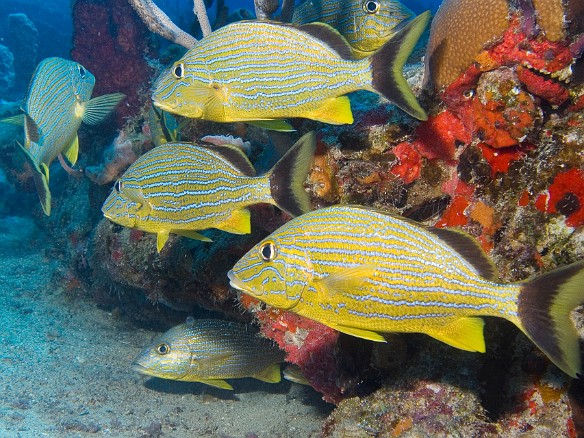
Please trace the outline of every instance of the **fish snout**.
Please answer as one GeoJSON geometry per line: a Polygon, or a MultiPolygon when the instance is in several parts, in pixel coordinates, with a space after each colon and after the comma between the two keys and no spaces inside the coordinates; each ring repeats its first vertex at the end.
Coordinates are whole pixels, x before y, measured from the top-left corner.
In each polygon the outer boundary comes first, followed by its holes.
{"type": "Polygon", "coordinates": [[[238,278],[233,270],[230,270],[227,275],[230,281],[230,286],[239,291],[250,294],[254,294],[255,295],[254,291],[239,278],[238,278]]]}

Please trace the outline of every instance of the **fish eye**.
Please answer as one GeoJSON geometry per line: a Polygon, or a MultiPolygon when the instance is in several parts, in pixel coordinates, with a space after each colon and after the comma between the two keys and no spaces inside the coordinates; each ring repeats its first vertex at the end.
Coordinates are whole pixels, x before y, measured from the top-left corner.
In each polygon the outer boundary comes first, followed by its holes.
{"type": "Polygon", "coordinates": [[[118,180],[115,184],[115,189],[118,193],[122,193],[121,192],[123,188],[123,184],[121,180],[118,180]]]}
{"type": "Polygon", "coordinates": [[[172,70],[172,74],[173,74],[175,78],[180,79],[184,77],[184,64],[182,63],[178,63],[180,64],[175,65],[173,69],[172,70]]]}
{"type": "Polygon", "coordinates": [[[85,78],[86,73],[86,69],[82,66],[78,64],[77,67],[79,73],[81,77],[81,78],[85,78]]]}
{"type": "Polygon", "coordinates": [[[469,99],[470,99],[474,96],[475,92],[474,89],[470,88],[472,89],[467,89],[467,90],[463,92],[463,97],[468,100],[469,99]]]}
{"type": "Polygon", "coordinates": [[[165,355],[169,353],[170,351],[170,347],[169,345],[165,343],[160,343],[162,344],[157,345],[156,349],[157,353],[161,355],[165,355]]]}
{"type": "Polygon", "coordinates": [[[380,7],[380,2],[376,0],[365,0],[362,5],[363,9],[364,12],[368,14],[375,14],[379,11],[380,7]]]}
{"type": "Polygon", "coordinates": [[[276,254],[276,248],[274,243],[269,241],[264,243],[259,247],[259,254],[261,259],[266,262],[271,261],[275,258],[276,254]]]}

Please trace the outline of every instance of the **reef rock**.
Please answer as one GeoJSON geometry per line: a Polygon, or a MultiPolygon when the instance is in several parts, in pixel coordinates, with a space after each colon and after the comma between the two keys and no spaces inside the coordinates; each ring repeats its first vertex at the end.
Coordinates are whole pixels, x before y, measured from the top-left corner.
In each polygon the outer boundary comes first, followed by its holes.
{"type": "Polygon", "coordinates": [[[6,42],[14,57],[14,68],[16,75],[16,87],[20,89],[26,89],[37,63],[38,37],[38,32],[33,22],[24,14],[19,13],[8,15],[8,29],[6,42]]]}
{"type": "Polygon", "coordinates": [[[15,78],[14,63],[14,57],[11,51],[4,45],[0,45],[0,98],[4,98],[9,89],[14,85],[15,78]]]}

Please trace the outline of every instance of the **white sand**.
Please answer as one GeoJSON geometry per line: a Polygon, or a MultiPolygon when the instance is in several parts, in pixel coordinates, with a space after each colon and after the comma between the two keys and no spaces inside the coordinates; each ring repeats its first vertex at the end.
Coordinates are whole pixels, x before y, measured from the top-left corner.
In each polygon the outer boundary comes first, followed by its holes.
{"type": "Polygon", "coordinates": [[[53,278],[61,278],[66,269],[65,261],[56,260],[44,236],[26,219],[0,218],[0,404],[0,437],[73,436],[158,437],[303,437],[318,436],[322,421],[332,407],[320,401],[320,396],[310,388],[288,382],[272,385],[250,379],[232,380],[235,391],[224,391],[196,383],[167,381],[140,376],[128,369],[130,361],[156,333],[136,329],[130,322],[98,309],[95,304],[54,286],[53,278]]]}

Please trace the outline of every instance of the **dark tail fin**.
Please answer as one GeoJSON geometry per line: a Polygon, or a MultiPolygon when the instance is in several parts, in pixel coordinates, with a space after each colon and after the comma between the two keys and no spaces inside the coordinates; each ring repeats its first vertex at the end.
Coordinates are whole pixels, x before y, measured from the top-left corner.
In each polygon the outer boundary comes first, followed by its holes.
{"type": "Polygon", "coordinates": [[[584,260],[555,270],[537,277],[527,282],[522,286],[518,300],[518,314],[525,333],[548,357],[555,364],[570,376],[575,377],[581,372],[581,363],[578,334],[570,318],[570,312],[580,304],[584,302],[584,260]]]}
{"type": "Polygon", "coordinates": [[[309,196],[305,190],[303,185],[311,166],[316,147],[315,136],[314,132],[309,132],[299,139],[275,165],[269,173],[269,178],[272,198],[277,206],[292,216],[298,216],[310,210],[310,201],[309,196]]]}
{"type": "Polygon", "coordinates": [[[427,120],[427,114],[419,104],[404,77],[402,71],[404,65],[428,23],[430,18],[430,12],[426,11],[416,17],[408,23],[371,57],[372,79],[372,86],[374,90],[388,99],[400,108],[412,116],[420,120],[427,120]]]}

